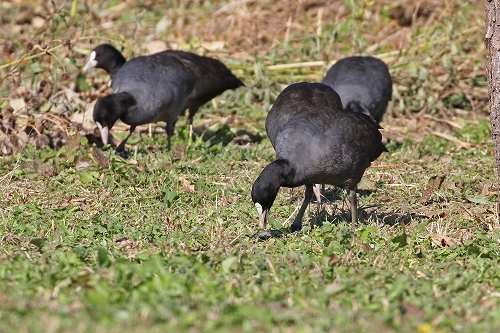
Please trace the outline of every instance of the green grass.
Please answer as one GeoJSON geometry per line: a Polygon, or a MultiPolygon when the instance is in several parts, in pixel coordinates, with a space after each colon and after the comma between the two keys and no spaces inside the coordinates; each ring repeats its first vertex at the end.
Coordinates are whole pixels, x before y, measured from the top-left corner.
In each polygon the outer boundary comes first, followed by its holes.
{"type": "MultiPolygon", "coordinates": [[[[362,332],[374,327],[381,331],[478,331],[493,332],[500,327],[498,250],[499,234],[491,212],[496,196],[480,195],[484,184],[492,186],[490,176],[478,170],[492,170],[492,145],[481,140],[483,147],[449,153],[448,142],[441,142],[443,152],[440,157],[428,143],[436,139],[428,136],[420,143],[408,142],[384,156],[366,174],[365,179],[372,183],[369,196],[364,190],[360,198],[363,221],[352,235],[348,222],[349,209],[340,198],[327,205],[322,226],[304,230],[301,234],[260,241],[249,236],[258,229],[256,213],[249,197],[251,184],[265,164],[272,159],[272,149],[268,142],[246,146],[194,143],[176,157],[162,151],[151,154],[139,154],[138,159],[125,161],[109,153],[110,167],[98,167],[89,148],[83,147],[73,152],[36,151],[29,149],[3,166],[3,172],[13,171],[2,184],[2,240],[0,269],[1,331],[38,331],[41,323],[53,326],[53,331],[317,331],[362,332]],[[446,175],[443,185],[422,203],[419,199],[431,175],[446,175]],[[397,163],[407,164],[409,171],[383,168],[397,163]],[[76,169],[77,161],[89,161],[89,168],[76,169]],[[407,221],[407,235],[403,233],[398,221],[407,221]],[[435,161],[451,155],[452,159],[445,164],[435,161]],[[414,163],[416,151],[425,163],[414,163]],[[34,168],[34,160],[45,163],[34,168]],[[454,211],[467,210],[472,216],[454,211]],[[332,206],[336,214],[327,213],[332,206]]],[[[279,228],[300,204],[304,190],[282,190],[271,212],[271,224],[279,228]]],[[[305,220],[316,220],[317,204],[312,203],[305,220]]],[[[165,143],[165,138],[157,137],[154,142],[165,143]]]]}
{"type": "MultiPolygon", "coordinates": [[[[333,1],[325,9],[322,28],[318,34],[318,8],[281,8],[279,3],[210,1],[194,2],[167,1],[167,6],[141,0],[120,8],[121,1],[92,1],[90,11],[78,0],[65,5],[3,4],[1,42],[12,50],[1,59],[0,76],[7,75],[26,53],[27,42],[41,45],[53,39],[50,56],[39,51],[18,64],[20,83],[16,84],[15,75],[7,76],[0,87],[2,115],[0,127],[0,148],[11,142],[13,149],[0,156],[0,332],[496,332],[500,331],[500,228],[497,209],[498,184],[486,110],[487,97],[482,38],[483,11],[464,1],[453,1],[434,9],[435,16],[418,16],[412,26],[402,29],[391,17],[392,1],[333,1]],[[394,96],[382,125],[388,149],[366,172],[359,189],[360,221],[353,233],[350,228],[350,208],[344,192],[328,187],[326,204],[311,203],[304,217],[304,231],[264,240],[249,237],[259,230],[257,214],[249,196],[252,183],[275,155],[264,129],[265,116],[280,91],[291,82],[320,80],[331,60],[357,53],[379,55],[389,63],[394,82],[394,96]],[[205,54],[202,41],[225,40],[228,45],[217,54],[246,83],[246,87],[223,95],[201,108],[194,125],[206,134],[191,142],[183,118],[177,123],[172,152],[165,151],[166,135],[133,135],[129,141],[130,159],[122,160],[108,148],[99,151],[87,142],[89,131],[68,122],[74,112],[84,110],[94,98],[81,96],[82,103],[66,103],[58,93],[67,89],[95,90],[99,84],[87,79],[104,77],[99,70],[83,76],[78,72],[85,62],[85,53],[98,43],[108,41],[123,49],[127,57],[143,53],[148,40],[176,41],[182,49],[205,54]],[[27,128],[36,127],[41,118],[45,120],[41,133],[64,143],[63,147],[35,149],[36,134],[30,131],[28,144],[21,143],[27,128]],[[22,99],[28,106],[17,114],[13,132],[6,131],[6,108],[22,99]],[[37,31],[30,22],[36,11],[47,23],[37,31]],[[240,32],[220,29],[231,22],[248,32],[242,40],[240,32]],[[156,25],[165,16],[170,22],[164,33],[156,33],[156,25]],[[61,45],[60,38],[71,37],[72,49],[61,45]],[[301,67],[301,62],[324,61],[320,66],[301,67]],[[285,30],[289,16],[292,22],[288,36],[285,30]]],[[[304,189],[281,189],[270,213],[269,223],[272,228],[288,228],[301,203],[304,189]]]]}

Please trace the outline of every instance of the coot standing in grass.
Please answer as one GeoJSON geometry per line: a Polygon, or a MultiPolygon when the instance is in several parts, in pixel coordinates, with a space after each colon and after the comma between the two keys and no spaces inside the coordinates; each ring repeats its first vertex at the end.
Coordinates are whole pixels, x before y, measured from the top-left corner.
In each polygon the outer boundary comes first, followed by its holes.
{"type": "Polygon", "coordinates": [[[189,110],[188,121],[190,138],[192,137],[193,127],[193,117],[201,106],[215,97],[227,90],[233,90],[245,85],[244,83],[234,75],[223,63],[216,59],[195,54],[188,52],[173,50],[168,50],[160,53],[174,57],[179,60],[187,67],[193,71],[195,78],[195,84],[192,92],[189,96],[183,108],[189,110]]]}
{"type": "Polygon", "coordinates": [[[120,154],[124,151],[124,147],[126,142],[136,126],[161,121],[166,122],[166,131],[168,138],[168,149],[171,149],[171,137],[173,133],[175,123],[183,110],[183,106],[194,87],[194,77],[193,72],[181,63],[177,58],[168,56],[156,55],[137,57],[123,64],[120,69],[114,73],[112,83],[113,93],[98,100],[94,107],[93,117],[99,128],[104,145],[108,139],[108,133],[118,119],[131,126],[127,135],[117,147],[116,152],[120,154]]]}
{"type": "MultiPolygon", "coordinates": [[[[190,129],[190,138],[192,135],[192,124],[193,118],[200,106],[204,104],[225,91],[235,89],[244,85],[223,63],[216,59],[198,55],[188,52],[173,50],[167,50],[155,54],[160,57],[167,56],[176,58],[192,71],[194,75],[194,88],[183,106],[183,112],[189,108],[188,124],[190,129]]],[[[109,44],[101,44],[94,48],[91,53],[90,58],[84,68],[84,72],[94,67],[106,70],[113,79],[118,71],[127,61],[118,50],[109,44]]]]}
{"type": "Polygon", "coordinates": [[[361,56],[353,56],[344,58],[335,63],[328,71],[322,82],[331,87],[339,94],[344,108],[351,111],[364,113],[370,115],[380,124],[386,109],[389,101],[392,97],[392,80],[387,65],[381,60],[373,57],[361,56]]]}
{"type": "MultiPolygon", "coordinates": [[[[266,118],[266,130],[271,142],[274,142],[278,133],[278,129],[282,128],[289,120],[301,113],[306,109],[327,107],[332,108],[342,108],[342,104],[338,95],[326,85],[319,85],[312,89],[307,89],[293,90],[284,97],[276,100],[279,105],[277,108],[273,108],[266,118]]],[[[312,188],[318,202],[321,202],[321,192],[319,184],[317,184],[312,188]]]]}
{"type": "Polygon", "coordinates": [[[267,216],[281,186],[290,187],[306,186],[304,201],[291,227],[292,232],[301,231],[303,214],[313,194],[313,185],[317,183],[333,185],[350,190],[351,214],[353,228],[357,220],[357,211],[356,188],[366,168],[385,150],[378,124],[370,117],[363,114],[346,111],[341,107],[339,95],[331,88],[320,83],[303,82],[291,85],[281,92],[266,119],[266,130],[276,153],[276,159],[265,167],[253,185],[251,194],[252,200],[257,208],[261,227],[266,228],[267,216]],[[311,107],[311,101],[323,101],[311,107]]]}
{"type": "MultiPolygon", "coordinates": [[[[392,80],[387,65],[381,60],[375,57],[363,56],[353,56],[344,58],[335,63],[328,71],[322,83],[326,84],[333,88],[340,96],[344,108],[349,111],[363,113],[372,116],[379,123],[380,123],[386,111],[388,104],[392,97],[392,80]]],[[[317,183],[314,188],[318,202],[321,202],[321,192],[317,183]]]]}

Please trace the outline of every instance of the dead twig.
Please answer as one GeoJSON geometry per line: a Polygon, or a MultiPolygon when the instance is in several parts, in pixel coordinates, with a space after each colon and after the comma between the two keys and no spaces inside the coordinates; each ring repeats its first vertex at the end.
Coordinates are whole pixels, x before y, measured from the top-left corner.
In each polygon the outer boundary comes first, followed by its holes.
{"type": "Polygon", "coordinates": [[[454,128],[461,129],[463,126],[449,120],[445,119],[438,118],[428,114],[424,114],[423,117],[424,118],[438,122],[444,123],[454,128]]]}
{"type": "Polygon", "coordinates": [[[432,132],[433,135],[440,137],[453,143],[457,146],[458,149],[463,149],[461,148],[469,149],[473,147],[473,144],[465,142],[462,141],[450,135],[444,133],[438,132],[432,132]]]}

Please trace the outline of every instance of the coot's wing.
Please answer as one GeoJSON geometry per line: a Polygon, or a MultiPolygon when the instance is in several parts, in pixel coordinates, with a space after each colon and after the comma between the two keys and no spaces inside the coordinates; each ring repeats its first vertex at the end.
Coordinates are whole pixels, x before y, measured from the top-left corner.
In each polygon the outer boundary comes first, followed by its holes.
{"type": "Polygon", "coordinates": [[[112,85],[114,92],[128,92],[134,96],[141,111],[129,116],[136,119],[129,119],[129,123],[142,123],[155,122],[160,120],[171,121],[175,120],[182,111],[182,106],[193,88],[194,80],[192,72],[175,58],[169,57],[152,55],[136,57],[125,63],[115,76],[112,85]]]}
{"type": "Polygon", "coordinates": [[[166,55],[170,57],[174,57],[180,61],[188,68],[192,70],[195,78],[195,85],[185,107],[190,109],[197,108],[227,90],[237,88],[244,85],[242,81],[235,76],[223,63],[216,59],[197,55],[193,53],[174,50],[168,50],[157,54],[162,56],[166,55]]]}
{"type": "Polygon", "coordinates": [[[284,159],[289,161],[295,166],[296,174],[296,183],[291,185],[326,183],[346,188],[353,188],[360,180],[365,170],[369,166],[373,156],[383,147],[381,141],[382,137],[378,125],[370,117],[340,109],[322,108],[316,108],[304,112],[290,120],[278,133],[275,144],[277,159],[284,159]]]}
{"type": "Polygon", "coordinates": [[[340,99],[337,93],[328,86],[320,83],[315,83],[301,82],[289,86],[282,91],[277,98],[266,119],[266,131],[271,142],[275,148],[276,137],[281,128],[285,125],[292,119],[303,112],[305,112],[312,108],[328,107],[332,108],[337,107],[343,108],[340,99]]]}

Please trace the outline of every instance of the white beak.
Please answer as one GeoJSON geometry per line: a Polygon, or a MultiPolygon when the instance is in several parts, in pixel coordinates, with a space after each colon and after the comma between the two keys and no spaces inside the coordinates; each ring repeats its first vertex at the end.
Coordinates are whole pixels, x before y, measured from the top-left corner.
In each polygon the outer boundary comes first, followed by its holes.
{"type": "Polygon", "coordinates": [[[95,59],[96,55],[95,51],[92,51],[90,55],[90,58],[86,65],[84,66],[83,71],[84,72],[88,71],[89,69],[94,68],[97,66],[97,61],[95,59]]]}
{"type": "Polygon", "coordinates": [[[108,142],[108,138],[109,130],[107,126],[102,127],[102,125],[98,122],[96,122],[97,125],[100,131],[102,140],[105,146],[108,142]]]}
{"type": "Polygon", "coordinates": [[[259,222],[262,229],[266,229],[267,225],[267,218],[268,210],[263,210],[261,205],[259,203],[255,203],[255,206],[258,212],[259,218],[259,222]]]}

